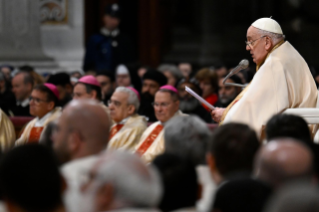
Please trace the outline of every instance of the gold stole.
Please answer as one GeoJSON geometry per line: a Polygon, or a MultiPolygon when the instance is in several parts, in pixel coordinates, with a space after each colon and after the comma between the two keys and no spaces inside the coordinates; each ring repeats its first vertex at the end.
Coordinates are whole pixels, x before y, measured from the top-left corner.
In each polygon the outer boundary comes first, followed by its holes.
{"type": "Polygon", "coordinates": [[[144,154],[153,143],[162,130],[163,128],[163,126],[159,124],[159,126],[158,124],[144,141],[141,145],[137,150],[136,152],[141,156],[144,154]]]}
{"type": "Polygon", "coordinates": [[[109,140],[110,140],[115,136],[117,132],[121,130],[124,125],[125,124],[115,124],[117,125],[113,126],[110,132],[109,140]]]}
{"type": "MultiPolygon", "coordinates": [[[[222,115],[220,123],[220,125],[222,125],[225,118],[229,111],[234,105],[235,104],[241,99],[248,89],[248,88],[250,84],[248,85],[247,85],[245,89],[241,92],[225,110],[222,115]]],[[[264,59],[260,65],[257,65],[256,69],[256,73],[258,71],[261,66],[262,66],[264,62],[269,56],[272,52],[285,42],[283,39],[281,42],[280,42],[275,46],[274,47],[267,55],[265,59],[264,59]]]]}

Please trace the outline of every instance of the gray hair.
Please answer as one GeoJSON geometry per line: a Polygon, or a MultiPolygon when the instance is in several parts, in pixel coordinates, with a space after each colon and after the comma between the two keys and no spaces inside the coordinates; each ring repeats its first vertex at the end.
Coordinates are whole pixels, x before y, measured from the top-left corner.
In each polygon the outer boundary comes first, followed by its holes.
{"type": "Polygon", "coordinates": [[[274,33],[259,29],[257,29],[259,35],[260,34],[262,36],[266,36],[271,38],[273,40],[274,44],[276,44],[280,42],[282,40],[284,40],[285,36],[285,35],[274,33]]]}
{"type": "Polygon", "coordinates": [[[267,212],[287,212],[285,211],[294,212],[319,212],[319,193],[316,187],[308,183],[300,182],[289,184],[278,191],[275,194],[270,200],[264,211],[267,212]]]}
{"type": "Polygon", "coordinates": [[[135,114],[138,111],[140,104],[139,98],[138,98],[137,94],[128,88],[126,87],[121,86],[116,88],[115,92],[120,92],[128,94],[128,104],[133,105],[135,108],[135,114]]]}
{"type": "Polygon", "coordinates": [[[138,156],[123,151],[113,150],[109,150],[104,153],[96,163],[96,177],[94,178],[99,185],[108,184],[113,186],[115,203],[118,203],[127,207],[156,207],[160,201],[162,193],[162,185],[158,172],[151,166],[146,166],[138,156]]]}
{"type": "Polygon", "coordinates": [[[23,76],[23,80],[24,84],[29,84],[33,85],[34,84],[34,80],[31,75],[31,74],[25,71],[20,71],[16,73],[14,77],[19,75],[22,74],[23,76]]]}
{"type": "Polygon", "coordinates": [[[165,152],[175,154],[180,156],[185,157],[190,159],[194,165],[205,164],[205,157],[207,149],[208,143],[211,137],[210,131],[206,123],[196,116],[179,116],[169,120],[165,127],[164,133],[165,143],[165,152]]]}
{"type": "Polygon", "coordinates": [[[177,80],[177,81],[182,78],[183,78],[183,76],[181,72],[178,68],[177,66],[170,64],[161,64],[158,68],[159,71],[162,72],[162,73],[167,71],[171,73],[177,80]]]}

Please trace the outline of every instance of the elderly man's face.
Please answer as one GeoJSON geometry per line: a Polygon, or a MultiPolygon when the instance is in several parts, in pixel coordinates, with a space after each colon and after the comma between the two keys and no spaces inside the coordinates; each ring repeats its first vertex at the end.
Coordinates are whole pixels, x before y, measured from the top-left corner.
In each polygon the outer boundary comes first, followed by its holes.
{"type": "Polygon", "coordinates": [[[155,114],[156,118],[160,121],[164,123],[173,117],[176,112],[178,111],[179,107],[179,101],[177,100],[174,101],[170,93],[168,92],[157,92],[155,96],[154,106],[155,114]]]}
{"type": "Polygon", "coordinates": [[[117,123],[121,121],[129,116],[133,114],[134,110],[135,110],[133,105],[129,105],[128,102],[129,95],[127,93],[121,92],[114,92],[110,100],[109,107],[110,111],[110,115],[113,120],[117,123]]]}
{"type": "Polygon", "coordinates": [[[252,56],[254,62],[258,65],[260,65],[265,59],[268,53],[266,43],[266,37],[262,37],[258,32],[258,29],[252,26],[248,28],[247,35],[247,42],[251,42],[250,45],[246,45],[246,50],[249,51],[252,56]]]}

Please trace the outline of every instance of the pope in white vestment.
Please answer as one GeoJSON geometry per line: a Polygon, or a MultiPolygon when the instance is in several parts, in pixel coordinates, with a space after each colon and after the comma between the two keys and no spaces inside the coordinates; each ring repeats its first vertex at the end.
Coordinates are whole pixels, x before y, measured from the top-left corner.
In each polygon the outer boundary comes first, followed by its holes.
{"type": "Polygon", "coordinates": [[[262,129],[270,118],[274,115],[282,112],[288,108],[311,108],[316,106],[317,96],[317,89],[313,78],[306,62],[294,47],[287,41],[282,40],[276,43],[272,47],[260,63],[257,56],[260,53],[255,50],[263,44],[265,49],[271,40],[267,38],[268,34],[276,36],[283,34],[278,23],[271,19],[264,18],[256,21],[249,29],[247,33],[248,43],[247,42],[248,49],[251,53],[257,65],[257,72],[249,85],[238,96],[223,113],[221,120],[223,123],[234,122],[238,122],[247,124],[257,131],[260,137],[262,129]],[[259,30],[266,32],[264,36],[251,33],[251,32],[259,30]],[[256,37],[250,41],[249,36],[256,37]]]}

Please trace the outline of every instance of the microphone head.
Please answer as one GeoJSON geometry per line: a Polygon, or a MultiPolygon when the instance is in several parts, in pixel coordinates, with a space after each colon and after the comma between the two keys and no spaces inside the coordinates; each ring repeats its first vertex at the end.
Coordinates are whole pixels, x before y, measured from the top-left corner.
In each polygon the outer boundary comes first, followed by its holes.
{"type": "Polygon", "coordinates": [[[241,60],[241,62],[239,64],[239,66],[242,68],[240,69],[244,69],[248,68],[249,64],[249,61],[246,59],[245,59],[241,60]]]}

